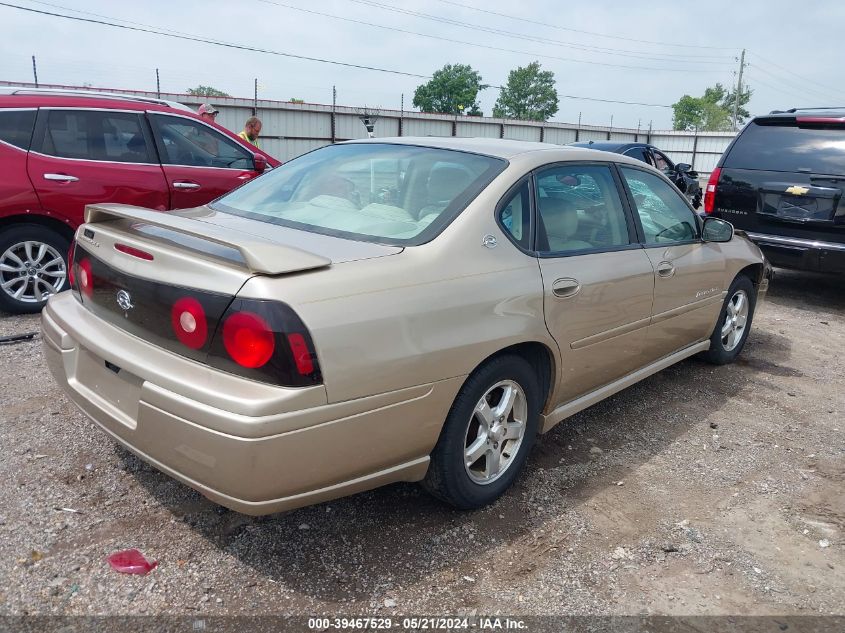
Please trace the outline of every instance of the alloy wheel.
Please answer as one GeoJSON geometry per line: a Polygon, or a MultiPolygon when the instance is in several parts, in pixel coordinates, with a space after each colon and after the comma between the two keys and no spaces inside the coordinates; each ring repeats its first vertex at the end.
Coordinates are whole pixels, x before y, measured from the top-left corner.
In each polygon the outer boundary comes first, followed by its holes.
{"type": "Polygon", "coordinates": [[[747,323],[749,311],[749,300],[745,290],[737,290],[726,305],[725,318],[721,333],[721,339],[723,347],[727,351],[731,351],[736,348],[742,339],[747,323]]]}
{"type": "Polygon", "coordinates": [[[40,303],[52,295],[62,291],[65,287],[67,275],[66,266],[63,256],[53,247],[43,242],[35,241],[24,241],[11,245],[0,257],[0,288],[13,299],[25,303],[40,303]]]}
{"type": "Polygon", "coordinates": [[[528,410],[526,395],[521,386],[514,381],[506,380],[497,383],[490,388],[478,402],[468,423],[465,441],[464,456],[464,463],[466,471],[472,481],[482,485],[490,484],[502,476],[513,463],[525,436],[528,410]]]}

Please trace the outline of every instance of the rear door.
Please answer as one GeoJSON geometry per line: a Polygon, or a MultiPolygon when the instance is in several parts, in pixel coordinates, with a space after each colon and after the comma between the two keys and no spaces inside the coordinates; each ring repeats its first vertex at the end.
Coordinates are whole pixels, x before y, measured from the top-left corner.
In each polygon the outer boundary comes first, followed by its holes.
{"type": "Polygon", "coordinates": [[[28,161],[28,173],[44,209],[67,220],[74,226],[82,223],[84,207],[88,204],[110,202],[129,204],[163,211],[169,207],[169,195],[161,168],[156,157],[152,139],[141,113],[108,109],[40,108],[32,148],[28,161]]]}
{"type": "Polygon", "coordinates": [[[544,309],[547,326],[561,349],[563,365],[557,399],[559,403],[566,402],[615,380],[644,364],[645,335],[651,314],[654,272],[650,261],[637,241],[632,221],[623,204],[613,166],[607,163],[581,164],[568,162],[538,171],[535,176],[535,192],[537,223],[536,247],[544,288],[544,309]]]}
{"type": "Polygon", "coordinates": [[[202,206],[259,174],[254,168],[254,154],[213,128],[199,121],[179,115],[149,112],[148,116],[152,125],[171,197],[172,208],[177,209],[202,206]]]}
{"type": "Polygon", "coordinates": [[[620,170],[637,217],[645,251],[655,270],[653,313],[648,335],[647,353],[652,361],[707,338],[713,330],[723,298],[726,264],[719,243],[702,243],[698,219],[684,197],[663,178],[649,170],[627,165],[619,165],[620,170]]]}
{"type": "MultiPolygon", "coordinates": [[[[760,117],[751,122],[733,144],[722,161],[720,177],[716,192],[714,214],[730,221],[738,228],[760,234],[839,243],[845,243],[845,201],[842,196],[845,185],[845,119],[820,116],[781,117],[760,117]]],[[[804,250],[793,250],[785,243],[781,246],[770,246],[789,262],[790,256],[804,258],[804,250]]]]}

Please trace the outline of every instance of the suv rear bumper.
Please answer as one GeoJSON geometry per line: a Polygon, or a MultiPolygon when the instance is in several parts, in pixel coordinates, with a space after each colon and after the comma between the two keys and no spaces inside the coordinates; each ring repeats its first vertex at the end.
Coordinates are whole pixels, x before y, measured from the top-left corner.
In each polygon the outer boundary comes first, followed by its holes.
{"type": "Polygon", "coordinates": [[[320,387],[297,389],[281,388],[239,378],[184,359],[133,336],[95,317],[68,292],[52,297],[42,313],[41,324],[44,353],[51,373],[76,406],[112,437],[143,460],[223,506],[249,515],[269,514],[336,498],[396,481],[415,481],[423,478],[440,429],[462,380],[457,378],[329,405],[309,395],[309,389],[319,394],[320,387]],[[176,372],[186,379],[182,386],[167,380],[176,372]],[[206,387],[206,395],[189,387],[206,387]]]}
{"type": "Polygon", "coordinates": [[[760,247],[774,266],[801,270],[840,273],[845,272],[845,244],[841,243],[822,241],[775,235],[747,232],[748,237],[760,247]]]}

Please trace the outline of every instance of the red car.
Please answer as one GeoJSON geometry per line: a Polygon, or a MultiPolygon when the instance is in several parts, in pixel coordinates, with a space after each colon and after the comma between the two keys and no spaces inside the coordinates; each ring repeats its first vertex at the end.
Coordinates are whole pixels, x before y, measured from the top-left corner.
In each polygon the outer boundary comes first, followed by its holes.
{"type": "Polygon", "coordinates": [[[24,89],[11,89],[0,93],[0,310],[15,312],[37,312],[49,296],[67,288],[67,251],[76,228],[83,222],[84,207],[91,203],[114,202],[141,206],[162,211],[203,205],[280,163],[220,126],[203,121],[184,105],[160,100],[111,94],[24,89]]]}

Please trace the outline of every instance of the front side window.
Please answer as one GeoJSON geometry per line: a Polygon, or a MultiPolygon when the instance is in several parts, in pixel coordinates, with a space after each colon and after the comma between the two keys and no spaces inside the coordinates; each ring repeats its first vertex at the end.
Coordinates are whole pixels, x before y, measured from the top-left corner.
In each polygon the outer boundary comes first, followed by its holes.
{"type": "Polygon", "coordinates": [[[665,172],[671,169],[670,164],[667,158],[661,153],[652,149],[652,154],[654,162],[654,166],[659,170],[665,172]]]}
{"type": "Polygon", "coordinates": [[[0,110],[0,141],[5,142],[24,150],[29,150],[36,114],[36,110],[0,110]]]}
{"type": "Polygon", "coordinates": [[[571,164],[546,169],[537,175],[538,240],[537,251],[549,253],[563,253],[620,247],[630,243],[626,217],[610,167],[606,165],[588,165],[571,164]]]}
{"type": "Polygon", "coordinates": [[[253,155],[242,147],[207,125],[188,118],[162,115],[151,115],[150,117],[160,139],[162,154],[162,163],[172,165],[244,169],[254,169],[253,155]]]}
{"type": "Polygon", "coordinates": [[[65,158],[132,163],[146,163],[155,162],[141,127],[140,115],[127,112],[72,110],[48,110],[47,115],[47,123],[41,151],[49,155],[65,158]]]}
{"type": "Polygon", "coordinates": [[[304,155],[241,187],[215,202],[213,206],[225,212],[320,233],[397,245],[423,243],[434,236],[472,201],[507,165],[506,160],[451,150],[377,143],[328,146],[304,155]]]}
{"type": "Polygon", "coordinates": [[[635,206],[643,228],[646,244],[659,244],[694,240],[698,238],[698,225],[694,213],[689,207],[682,195],[660,177],[642,170],[620,166],[621,171],[633,196],[635,206]]]}

